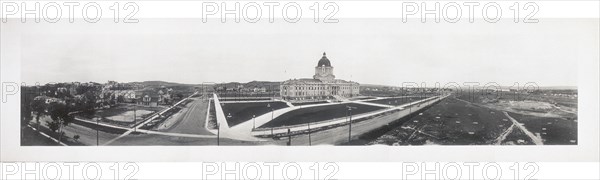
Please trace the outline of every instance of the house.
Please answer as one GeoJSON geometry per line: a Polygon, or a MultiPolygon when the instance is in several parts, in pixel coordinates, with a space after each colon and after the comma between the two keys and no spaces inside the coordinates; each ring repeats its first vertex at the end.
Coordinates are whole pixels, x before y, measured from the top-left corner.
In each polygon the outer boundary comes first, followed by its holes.
{"type": "Polygon", "coordinates": [[[253,88],[252,91],[255,92],[266,92],[266,88],[264,87],[259,87],[261,88],[255,87],[257,88],[253,88]]]}
{"type": "Polygon", "coordinates": [[[34,98],[34,101],[42,101],[46,104],[57,103],[65,103],[65,101],[60,99],[46,96],[38,96],[34,98]]]}
{"type": "Polygon", "coordinates": [[[142,104],[145,105],[150,105],[151,101],[152,98],[148,95],[144,95],[142,99],[142,104]]]}
{"type": "Polygon", "coordinates": [[[126,102],[133,102],[136,98],[136,92],[132,90],[128,91],[125,91],[124,95],[123,93],[123,97],[125,101],[126,102]]]}

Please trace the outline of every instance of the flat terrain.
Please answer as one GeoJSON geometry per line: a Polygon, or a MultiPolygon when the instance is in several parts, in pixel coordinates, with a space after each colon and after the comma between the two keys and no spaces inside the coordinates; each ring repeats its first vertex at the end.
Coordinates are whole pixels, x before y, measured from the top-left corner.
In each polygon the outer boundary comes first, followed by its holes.
{"type": "Polygon", "coordinates": [[[126,126],[132,125],[134,121],[134,109],[136,110],[136,114],[135,118],[138,122],[151,115],[163,109],[163,107],[152,107],[144,106],[129,104],[119,104],[113,107],[106,109],[101,109],[96,111],[93,117],[80,113],[75,114],[76,117],[87,119],[91,119],[94,117],[100,117],[102,122],[109,123],[117,125],[126,126]]]}
{"type": "Polygon", "coordinates": [[[425,145],[430,144],[453,145],[485,145],[489,144],[500,145],[530,145],[541,144],[550,145],[557,144],[566,145],[577,144],[577,119],[571,115],[564,117],[555,117],[556,115],[550,113],[546,114],[539,110],[545,106],[535,106],[535,112],[527,112],[528,114],[517,113],[512,108],[498,107],[493,103],[474,103],[451,96],[426,111],[415,115],[405,123],[380,137],[370,144],[407,145],[425,145]],[[545,116],[535,116],[529,114],[540,114],[545,116]]]}
{"type": "Polygon", "coordinates": [[[217,139],[218,138],[198,138],[184,137],[170,136],[151,134],[130,134],[111,143],[110,146],[196,146],[203,145],[216,146],[218,144],[223,146],[228,145],[264,145],[269,142],[255,142],[243,141],[221,138],[217,144],[217,139]]]}
{"type": "Polygon", "coordinates": [[[390,98],[386,99],[370,100],[365,102],[367,102],[381,104],[386,105],[390,105],[397,106],[411,102],[417,101],[420,100],[425,99],[425,97],[400,97],[398,98],[390,98]]]}
{"type": "Polygon", "coordinates": [[[305,102],[291,103],[295,106],[311,105],[316,104],[320,104],[329,103],[326,101],[315,101],[313,102],[305,102]]]}
{"type": "Polygon", "coordinates": [[[525,126],[528,130],[537,135],[541,137],[545,145],[567,145],[571,144],[576,145],[577,143],[577,132],[577,122],[573,120],[570,120],[562,118],[542,117],[513,113],[509,113],[511,117],[515,118],[525,126]]]}
{"type": "Polygon", "coordinates": [[[58,143],[40,134],[36,131],[31,128],[27,127],[23,129],[23,131],[21,139],[21,146],[61,146],[58,143]]]}
{"type": "MultiPolygon", "coordinates": [[[[417,145],[432,144],[455,145],[492,144],[496,143],[497,138],[511,126],[512,122],[500,111],[490,109],[459,100],[453,97],[449,97],[423,112],[415,115],[405,123],[374,141],[372,144],[405,145],[417,145]]],[[[528,138],[524,135],[523,139],[528,138]]]]}
{"type": "Polygon", "coordinates": [[[348,103],[346,104],[338,104],[322,106],[311,107],[294,110],[284,114],[265,124],[260,127],[275,127],[295,125],[301,124],[305,124],[311,122],[316,122],[334,119],[337,118],[348,117],[348,110],[347,106],[356,107],[352,110],[352,114],[360,114],[364,113],[378,110],[383,109],[383,107],[364,105],[365,104],[348,103]]]}
{"type": "MultiPolygon", "coordinates": [[[[92,145],[101,144],[108,141],[113,138],[117,136],[124,132],[122,130],[106,129],[100,128],[97,132],[94,124],[75,123],[71,123],[68,125],[63,127],[64,136],[61,139],[61,141],[69,145],[77,144],[88,145],[92,145]],[[75,135],[79,135],[80,138],[77,140],[73,139],[75,135]]],[[[46,122],[52,121],[49,116],[44,116],[40,118],[40,122],[39,129],[49,135],[57,139],[58,139],[58,133],[50,131],[48,127],[46,126],[46,122]]],[[[33,127],[38,127],[34,119],[31,123],[33,127]]]]}
{"type": "Polygon", "coordinates": [[[257,116],[279,109],[284,108],[289,106],[286,103],[277,101],[272,102],[253,102],[231,103],[222,103],[222,108],[228,124],[231,127],[241,123],[252,119],[253,115],[257,116]]]}
{"type": "Polygon", "coordinates": [[[227,101],[260,101],[271,100],[271,98],[242,98],[232,97],[229,97],[225,98],[221,98],[218,100],[226,102],[227,101]]]}
{"type": "Polygon", "coordinates": [[[212,133],[208,132],[205,128],[206,117],[208,105],[208,100],[204,99],[194,98],[191,103],[187,103],[179,112],[173,115],[157,128],[160,131],[177,133],[192,134],[211,135],[212,133]],[[160,128],[162,127],[168,127],[166,128],[160,128]]]}

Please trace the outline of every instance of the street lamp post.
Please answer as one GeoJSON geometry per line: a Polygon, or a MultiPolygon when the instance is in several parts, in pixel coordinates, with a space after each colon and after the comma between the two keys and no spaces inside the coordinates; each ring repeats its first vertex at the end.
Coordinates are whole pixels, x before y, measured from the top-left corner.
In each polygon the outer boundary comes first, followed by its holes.
{"type": "Polygon", "coordinates": [[[308,125],[308,132],[309,146],[311,146],[311,132],[310,123],[311,123],[309,120],[308,125]]]}
{"type": "Polygon", "coordinates": [[[133,117],[134,121],[134,132],[138,131],[137,130],[137,125],[136,110],[136,105],[134,105],[134,113],[133,117]]]}
{"type": "Polygon", "coordinates": [[[270,104],[269,102],[267,105],[268,108],[271,108],[272,116],[271,122],[274,118],[274,109],[270,104]]]}
{"type": "Polygon", "coordinates": [[[97,139],[96,137],[97,141],[97,146],[99,146],[99,129],[98,131],[99,127],[99,120],[100,119],[96,118],[97,125],[96,130],[97,139]]]}
{"type": "Polygon", "coordinates": [[[291,134],[291,129],[288,128],[287,130],[287,134],[288,138],[287,146],[291,146],[291,141],[292,143],[291,137],[292,139],[291,134]]]}
{"type": "Polygon", "coordinates": [[[355,108],[357,107],[347,106],[349,115],[349,129],[348,142],[349,144],[351,140],[351,136],[352,122],[352,114],[351,110],[353,109],[357,109],[355,108]]]}

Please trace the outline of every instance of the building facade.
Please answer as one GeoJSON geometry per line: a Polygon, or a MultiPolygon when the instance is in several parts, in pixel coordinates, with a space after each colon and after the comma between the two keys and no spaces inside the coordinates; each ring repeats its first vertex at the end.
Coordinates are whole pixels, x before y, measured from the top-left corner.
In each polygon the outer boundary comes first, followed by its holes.
{"type": "Polygon", "coordinates": [[[282,98],[286,100],[320,100],[346,98],[353,97],[359,95],[359,84],[355,82],[336,79],[333,73],[333,68],[330,61],[324,52],[322,57],[315,68],[315,73],[312,79],[307,78],[301,79],[293,79],[285,81],[281,83],[280,92],[282,98]]]}

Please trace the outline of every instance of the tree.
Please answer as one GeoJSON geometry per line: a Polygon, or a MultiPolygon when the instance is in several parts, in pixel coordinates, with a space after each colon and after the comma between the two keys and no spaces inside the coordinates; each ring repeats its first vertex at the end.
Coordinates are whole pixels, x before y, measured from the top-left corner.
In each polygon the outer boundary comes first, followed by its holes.
{"type": "Polygon", "coordinates": [[[97,100],[96,96],[91,92],[86,92],[85,95],[85,100],[83,103],[83,108],[82,112],[89,117],[93,117],[95,113],[96,102],[97,100]]]}
{"type": "Polygon", "coordinates": [[[49,109],[49,114],[52,120],[53,121],[47,122],[48,127],[53,131],[56,132],[58,131],[60,136],[59,137],[59,142],[62,136],[63,136],[62,127],[66,126],[74,120],[73,116],[70,113],[70,108],[68,105],[61,103],[52,103],[49,109]]]}
{"type": "Polygon", "coordinates": [[[73,137],[76,142],[77,142],[80,137],[79,135],[74,135],[74,137],[73,137]]]}
{"type": "Polygon", "coordinates": [[[122,96],[118,96],[117,99],[117,103],[121,103],[125,102],[124,96],[120,95],[122,96]]]}
{"type": "Polygon", "coordinates": [[[32,119],[33,118],[32,113],[32,109],[30,105],[30,104],[32,100],[32,95],[27,92],[25,92],[21,94],[21,137],[23,137],[23,132],[24,130],[32,119]]]}
{"type": "Polygon", "coordinates": [[[31,103],[30,106],[32,111],[35,112],[35,117],[38,129],[39,131],[40,119],[42,115],[46,114],[46,105],[44,100],[40,99],[36,100],[35,98],[31,103]]]}

